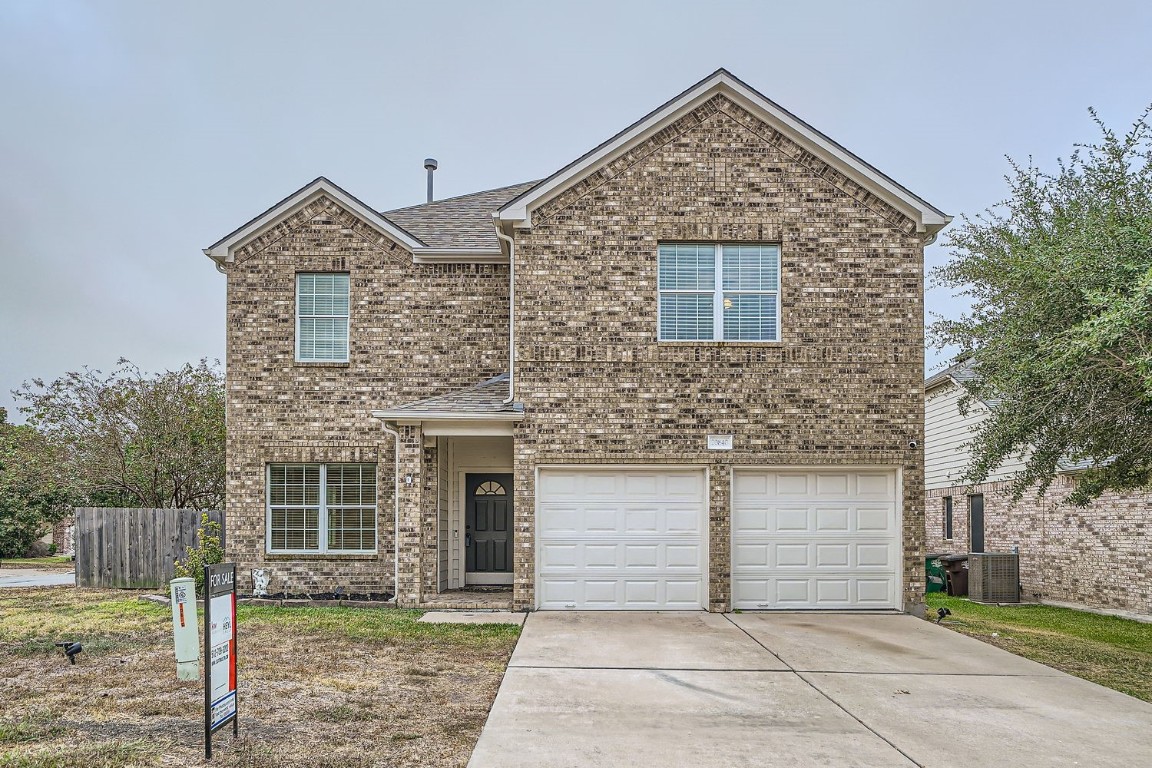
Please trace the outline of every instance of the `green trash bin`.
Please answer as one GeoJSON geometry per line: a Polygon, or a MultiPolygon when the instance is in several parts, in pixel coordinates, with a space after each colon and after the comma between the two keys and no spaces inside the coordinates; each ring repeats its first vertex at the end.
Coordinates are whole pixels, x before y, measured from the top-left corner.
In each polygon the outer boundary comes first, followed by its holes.
{"type": "Polygon", "coordinates": [[[943,556],[943,552],[938,554],[927,554],[926,559],[926,593],[945,592],[946,584],[946,569],[939,559],[943,556]]]}

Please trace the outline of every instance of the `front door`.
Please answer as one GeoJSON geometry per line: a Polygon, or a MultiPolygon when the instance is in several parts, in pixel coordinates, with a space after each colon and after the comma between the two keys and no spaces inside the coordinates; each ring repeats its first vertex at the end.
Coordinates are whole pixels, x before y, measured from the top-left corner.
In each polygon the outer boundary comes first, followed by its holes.
{"type": "Polygon", "coordinates": [[[513,584],[513,507],[511,474],[469,473],[466,477],[466,512],[465,516],[466,584],[513,584]]]}

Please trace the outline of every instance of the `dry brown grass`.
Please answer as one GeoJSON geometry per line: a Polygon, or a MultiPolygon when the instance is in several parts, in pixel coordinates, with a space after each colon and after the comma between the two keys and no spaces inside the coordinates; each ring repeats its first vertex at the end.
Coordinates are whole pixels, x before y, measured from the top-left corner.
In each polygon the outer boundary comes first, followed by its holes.
{"type": "MultiPolygon", "coordinates": [[[[228,728],[214,735],[214,765],[229,767],[464,766],[479,734],[519,631],[515,626],[418,625],[416,612],[335,608],[242,608],[239,617],[240,737],[234,741],[228,728]]],[[[202,685],[176,681],[167,607],[137,601],[135,593],[61,588],[0,591],[0,768],[99,768],[103,766],[202,765],[202,685]],[[51,644],[59,640],[80,640],[86,648],[72,667],[51,644]]]]}

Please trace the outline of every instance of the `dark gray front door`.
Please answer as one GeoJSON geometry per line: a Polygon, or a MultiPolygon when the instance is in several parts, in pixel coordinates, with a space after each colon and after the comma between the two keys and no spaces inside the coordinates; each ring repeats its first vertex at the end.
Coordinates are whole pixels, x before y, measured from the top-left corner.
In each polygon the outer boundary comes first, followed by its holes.
{"type": "MultiPolygon", "coordinates": [[[[473,474],[466,474],[466,572],[477,577],[468,580],[472,583],[484,583],[483,575],[512,574],[513,530],[512,474],[473,474]]],[[[493,578],[491,583],[511,583],[507,578],[493,578]]]]}

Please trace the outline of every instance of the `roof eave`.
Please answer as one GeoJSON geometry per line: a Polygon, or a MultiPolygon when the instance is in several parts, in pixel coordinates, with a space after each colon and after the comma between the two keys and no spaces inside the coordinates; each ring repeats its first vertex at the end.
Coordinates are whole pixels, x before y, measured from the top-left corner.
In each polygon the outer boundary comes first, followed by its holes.
{"type": "Polygon", "coordinates": [[[933,236],[947,225],[952,218],[903,187],[837,143],[726,71],[721,69],[665,104],[627,129],[507,203],[497,213],[498,220],[527,228],[532,226],[531,211],[557,194],[568,184],[625,151],[716,95],[736,96],[741,103],[768,118],[767,122],[781,127],[789,138],[816,154],[915,221],[920,232],[933,236]]]}
{"type": "Polygon", "coordinates": [[[418,422],[425,421],[486,421],[509,422],[521,421],[524,417],[524,412],[468,412],[434,411],[374,410],[370,412],[372,417],[385,420],[418,422]]]}
{"type": "Polygon", "coordinates": [[[422,248],[413,250],[413,262],[419,264],[454,263],[508,263],[508,256],[499,248],[473,248],[469,249],[461,248],[422,248]]]}
{"type": "Polygon", "coordinates": [[[425,244],[340,187],[324,177],[319,177],[247,223],[202,251],[219,265],[234,261],[236,251],[274,225],[322,196],[327,196],[377,230],[413,252],[428,248],[425,244]]]}

